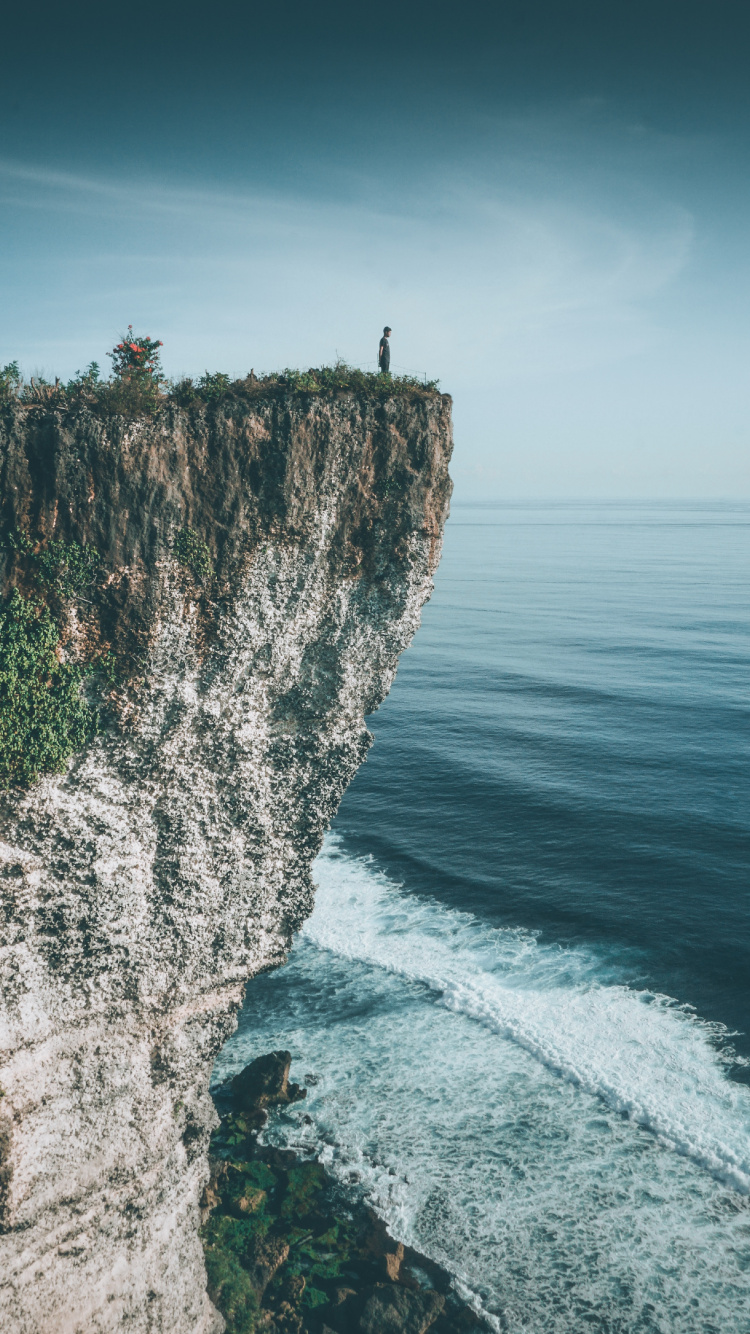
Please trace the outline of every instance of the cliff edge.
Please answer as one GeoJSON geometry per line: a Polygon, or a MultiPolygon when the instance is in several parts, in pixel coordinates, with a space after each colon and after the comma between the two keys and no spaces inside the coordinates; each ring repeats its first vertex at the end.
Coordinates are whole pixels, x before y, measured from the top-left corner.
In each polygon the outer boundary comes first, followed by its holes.
{"type": "MultiPolygon", "coordinates": [[[[0,515],[3,606],[43,605],[60,631],[54,662],[81,674],[92,699],[84,744],[25,787],[9,783],[0,794],[0,891],[3,906],[0,1059],[0,1326],[10,1334],[93,1334],[97,1331],[219,1331],[224,1324],[207,1298],[198,1204],[208,1176],[206,1144],[217,1119],[207,1090],[214,1056],[232,1030],[248,978],[283,961],[293,933],[313,907],[311,865],[339,801],[371,743],[363,717],[384,699],[431,590],[449,502],[450,399],[433,391],[377,399],[346,391],[315,395],[282,390],[264,395],[225,394],[217,403],[167,408],[152,420],[101,419],[86,409],[9,404],[0,411],[0,515]]],[[[16,766],[41,743],[30,732],[18,740],[16,766]]]]}

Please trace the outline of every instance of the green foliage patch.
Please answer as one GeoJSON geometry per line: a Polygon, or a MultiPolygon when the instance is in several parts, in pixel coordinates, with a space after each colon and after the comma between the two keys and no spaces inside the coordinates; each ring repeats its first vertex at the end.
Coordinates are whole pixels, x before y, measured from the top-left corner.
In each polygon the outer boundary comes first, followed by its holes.
{"type": "Polygon", "coordinates": [[[203,376],[199,379],[197,387],[198,394],[207,401],[220,397],[230,389],[231,378],[228,374],[220,372],[211,373],[206,371],[203,376]]]}
{"type": "Polygon", "coordinates": [[[7,530],[1,544],[12,553],[23,574],[23,586],[34,591],[26,597],[17,588],[0,604],[0,789],[31,784],[41,774],[62,772],[69,757],[84,746],[99,729],[99,709],[83,689],[85,680],[96,678],[98,688],[114,688],[119,674],[115,655],[109,651],[97,654],[85,663],[64,662],[61,650],[61,621],[65,605],[93,585],[102,564],[94,546],[54,539],[39,547],[22,528],[7,530]]]}
{"type": "Polygon", "coordinates": [[[120,416],[127,420],[134,420],[153,417],[165,406],[168,400],[162,391],[158,382],[147,378],[135,378],[129,379],[115,379],[98,383],[91,387],[86,398],[87,403],[98,415],[106,418],[120,416]]]}
{"type": "Polygon", "coordinates": [[[247,1259],[249,1242],[248,1231],[242,1221],[223,1216],[211,1216],[203,1232],[203,1240],[209,1291],[227,1321],[229,1329],[237,1334],[253,1334],[260,1308],[258,1298],[247,1269],[242,1261],[247,1259]]]}
{"type": "Polygon", "coordinates": [[[261,383],[270,385],[275,383],[297,393],[322,394],[334,391],[352,391],[364,397],[383,398],[437,392],[440,381],[424,379],[410,375],[395,376],[365,371],[339,360],[334,366],[317,368],[301,371],[286,369],[278,375],[265,377],[261,383]]]}
{"type": "Polygon", "coordinates": [[[178,533],[174,543],[174,554],[181,563],[188,568],[199,582],[206,582],[213,574],[213,567],[208,548],[204,540],[192,529],[185,527],[178,533]]]}
{"type": "Polygon", "coordinates": [[[188,377],[172,383],[167,390],[168,400],[184,408],[200,402],[214,402],[233,397],[245,400],[271,396],[280,397],[287,395],[323,396],[346,391],[356,393],[359,397],[380,400],[395,397],[423,397],[438,391],[440,382],[408,375],[396,376],[364,371],[340,361],[333,366],[308,369],[304,371],[288,368],[280,372],[257,377],[252,373],[246,378],[232,381],[230,375],[220,372],[206,373],[196,382],[188,377]]]}
{"type": "Polygon", "coordinates": [[[0,369],[0,401],[6,401],[16,396],[22,383],[22,377],[18,361],[14,361],[7,364],[0,369]]]}
{"type": "Polygon", "coordinates": [[[322,1165],[313,1161],[288,1162],[288,1157],[260,1147],[241,1114],[228,1113],[212,1139],[212,1152],[226,1163],[218,1179],[219,1201],[202,1230],[211,1296],[227,1321],[228,1334],[244,1334],[256,1328],[268,1328],[269,1314],[291,1299],[302,1313],[312,1313],[330,1303],[335,1286],[356,1259],[358,1269],[365,1263],[355,1221],[331,1208],[331,1181],[322,1165]],[[265,1290],[256,1291],[257,1305],[243,1301],[260,1252],[276,1238],[288,1243],[289,1254],[265,1290]]]}
{"type": "Polygon", "coordinates": [[[302,1295],[301,1301],[303,1306],[309,1309],[314,1309],[319,1306],[326,1305],[330,1300],[328,1294],[320,1289],[309,1283],[307,1283],[302,1295]]]}
{"type": "Polygon", "coordinates": [[[380,401],[394,397],[423,397],[437,392],[439,381],[412,375],[393,375],[364,371],[339,360],[333,365],[301,370],[289,369],[256,377],[253,371],[243,379],[234,379],[226,372],[208,370],[196,381],[189,377],[169,381],[163,376],[160,361],[161,340],[134,334],[131,325],[109,355],[114,366],[111,379],[101,379],[99,363],[93,362],[64,385],[57,378],[53,384],[38,376],[26,383],[16,360],[0,369],[0,403],[14,400],[25,405],[79,410],[85,406],[104,418],[119,416],[129,420],[153,417],[172,405],[187,408],[197,404],[213,404],[229,398],[248,399],[294,395],[319,396],[344,391],[380,401]]]}
{"type": "Polygon", "coordinates": [[[283,1218],[296,1221],[307,1216],[315,1204],[316,1198],[325,1185],[325,1172],[321,1165],[315,1162],[305,1162],[289,1169],[286,1175],[286,1189],[280,1212],[283,1218]]]}
{"type": "Polygon", "coordinates": [[[3,545],[20,557],[23,565],[41,593],[54,592],[64,599],[70,599],[93,583],[100,566],[100,556],[93,546],[53,539],[38,550],[28,534],[23,529],[15,528],[7,532],[3,545]]]}
{"type": "Polygon", "coordinates": [[[0,788],[29,785],[39,774],[61,772],[70,756],[90,740],[97,728],[96,712],[81,694],[83,678],[92,670],[62,662],[58,656],[60,633],[56,621],[45,604],[35,598],[24,598],[15,588],[0,610],[0,788]]]}
{"type": "Polygon", "coordinates": [[[99,567],[99,553],[91,546],[82,546],[77,543],[51,540],[34,558],[40,581],[54,587],[63,598],[70,598],[92,584],[99,567]]]}

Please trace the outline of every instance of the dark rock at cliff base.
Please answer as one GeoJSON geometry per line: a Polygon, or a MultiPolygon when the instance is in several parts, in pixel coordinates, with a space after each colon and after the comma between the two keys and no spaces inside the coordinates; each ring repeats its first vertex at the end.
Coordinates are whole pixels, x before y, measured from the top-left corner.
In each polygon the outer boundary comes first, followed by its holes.
{"type": "Polygon", "coordinates": [[[445,1311],[445,1297],[436,1291],[412,1291],[394,1282],[385,1282],[347,1295],[346,1301],[329,1315],[331,1334],[426,1334],[445,1311]]]}
{"type": "MultiPolygon", "coordinates": [[[[226,1112],[212,1138],[211,1177],[203,1195],[203,1236],[211,1297],[227,1320],[227,1334],[427,1334],[483,1334],[488,1326],[458,1297],[444,1268],[390,1236],[383,1220],[355,1196],[345,1193],[320,1163],[258,1141],[256,1117],[265,1113],[259,1103],[284,1105],[297,1100],[300,1091],[289,1081],[289,1052],[273,1052],[251,1063],[233,1082],[248,1103],[226,1112]]],[[[224,1085],[221,1102],[229,1096],[224,1085]]]]}
{"type": "Polygon", "coordinates": [[[268,1285],[288,1258],[290,1249],[289,1244],[280,1237],[272,1237],[258,1243],[251,1250],[251,1263],[248,1269],[251,1284],[261,1298],[268,1285]]]}
{"type": "Polygon", "coordinates": [[[371,1210],[367,1210],[371,1225],[366,1244],[367,1252],[376,1258],[382,1268],[382,1276],[392,1282],[403,1281],[401,1270],[405,1255],[405,1248],[403,1244],[395,1241],[388,1232],[385,1223],[371,1210]]]}
{"type": "Polygon", "coordinates": [[[246,1113],[257,1112],[271,1106],[296,1102],[306,1097],[307,1091],[295,1083],[289,1083],[289,1073],[292,1059],[290,1051],[275,1051],[257,1058],[242,1070],[231,1082],[236,1107],[246,1113]]]}
{"type": "Polygon", "coordinates": [[[380,1285],[373,1290],[367,1298],[357,1327],[360,1334],[425,1334],[444,1310],[445,1298],[435,1291],[413,1292],[394,1283],[380,1285]]]}

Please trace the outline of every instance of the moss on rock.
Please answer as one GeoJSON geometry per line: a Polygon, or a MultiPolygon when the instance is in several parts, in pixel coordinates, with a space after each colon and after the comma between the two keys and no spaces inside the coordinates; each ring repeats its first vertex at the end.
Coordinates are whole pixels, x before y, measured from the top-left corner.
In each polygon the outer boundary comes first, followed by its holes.
{"type": "Polygon", "coordinates": [[[85,744],[96,731],[96,712],[82,694],[81,687],[86,671],[83,667],[62,661],[60,657],[60,630],[48,607],[38,599],[23,597],[15,588],[0,610],[0,788],[29,785],[38,775],[62,771],[71,755],[85,744]]]}
{"type": "Polygon", "coordinates": [[[177,535],[174,545],[174,553],[180,563],[189,569],[197,581],[203,582],[210,578],[213,573],[213,568],[208,548],[205,542],[196,532],[189,528],[182,528],[177,535]]]}
{"type": "MultiPolygon", "coordinates": [[[[375,1331],[399,1330],[406,1334],[480,1334],[488,1328],[456,1295],[446,1272],[426,1258],[391,1238],[381,1220],[358,1199],[346,1197],[321,1164],[258,1142],[258,1106],[250,1106],[246,1088],[260,1086],[257,1069],[276,1059],[277,1085],[287,1087],[290,1053],[281,1052],[260,1058],[234,1080],[234,1093],[245,1088],[245,1107],[226,1112],[211,1140],[212,1177],[204,1196],[204,1222],[202,1230],[210,1295],[227,1322],[227,1334],[371,1334],[375,1331]]],[[[263,1098],[275,1100],[264,1084],[263,1098]]],[[[294,1095],[280,1098],[285,1103],[298,1100],[294,1095]]]]}

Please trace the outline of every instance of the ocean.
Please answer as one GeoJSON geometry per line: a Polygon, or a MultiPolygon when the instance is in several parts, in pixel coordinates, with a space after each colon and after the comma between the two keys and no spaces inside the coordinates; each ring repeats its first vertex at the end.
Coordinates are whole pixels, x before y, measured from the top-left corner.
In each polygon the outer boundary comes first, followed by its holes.
{"type": "Polygon", "coordinates": [[[345,798],[316,866],[317,902],[284,967],[251,983],[237,1032],[217,1061],[217,1082],[272,1047],[292,1049],[292,1077],[308,1084],[307,1101],[271,1118],[269,1139],[321,1157],[340,1180],[375,1204],[397,1236],[446,1266],[462,1293],[508,1334],[749,1334],[750,1313],[750,503],[561,503],[454,504],[433,598],[386,701],[368,721],[376,742],[345,798]]]}

